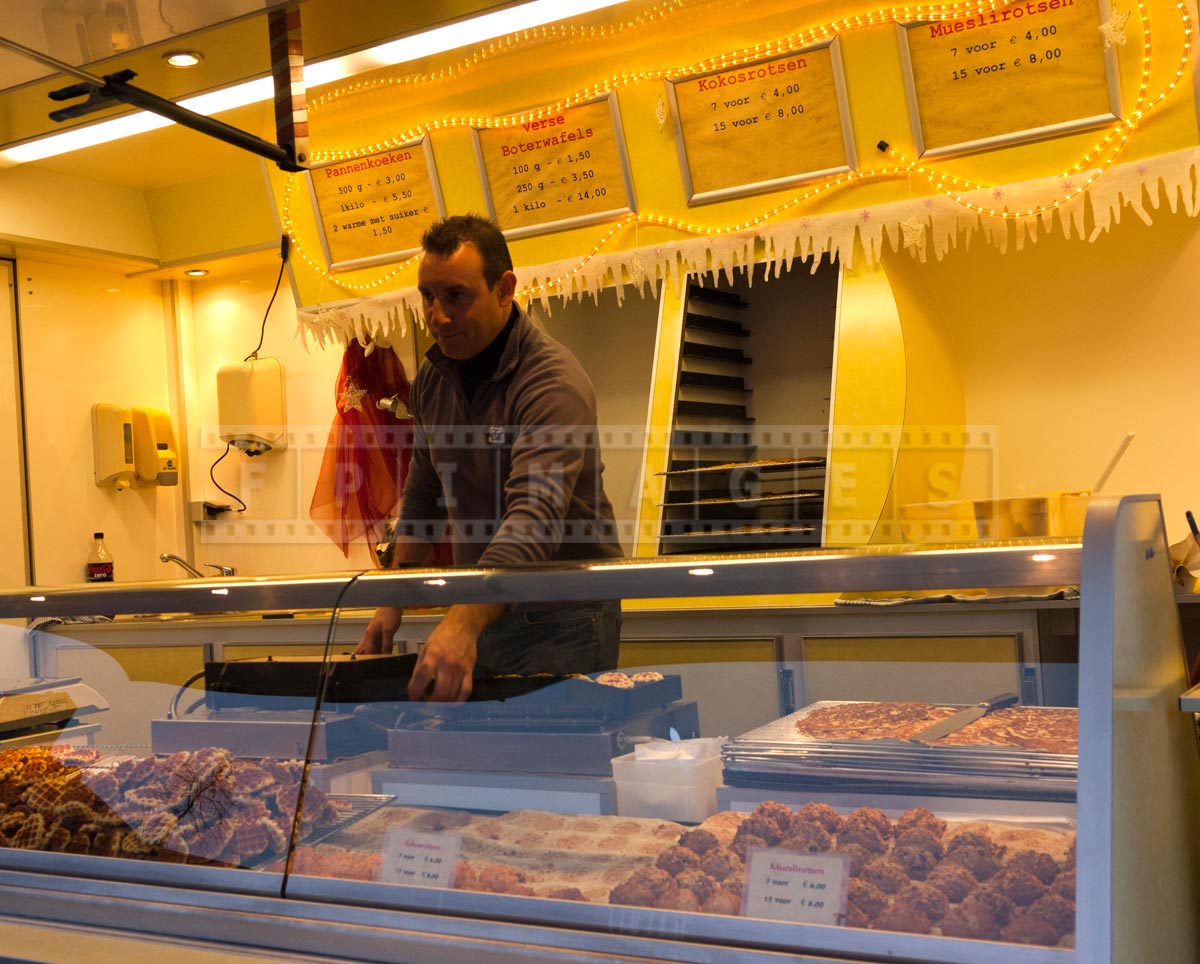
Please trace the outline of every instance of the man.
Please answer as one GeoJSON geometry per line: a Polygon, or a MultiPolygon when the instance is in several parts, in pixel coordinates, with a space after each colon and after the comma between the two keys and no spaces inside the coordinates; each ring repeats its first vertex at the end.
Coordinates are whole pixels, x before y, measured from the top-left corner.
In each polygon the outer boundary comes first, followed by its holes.
{"type": "MultiPolygon", "coordinates": [[[[474,215],[449,217],[426,230],[417,281],[426,322],[434,341],[413,382],[410,407],[414,417],[414,450],[395,532],[393,565],[427,563],[448,525],[456,566],[503,566],[621,556],[612,507],[603,489],[597,440],[595,394],[585,371],[569,351],[536,327],[514,301],[516,279],[505,239],[494,223],[474,215]]],[[[470,696],[473,674],[588,672],[615,668],[619,638],[619,602],[606,601],[591,604],[452,605],[427,640],[409,686],[409,698],[457,702],[470,696]]],[[[390,652],[403,610],[385,606],[376,612],[358,646],[358,653],[390,652]]]]}

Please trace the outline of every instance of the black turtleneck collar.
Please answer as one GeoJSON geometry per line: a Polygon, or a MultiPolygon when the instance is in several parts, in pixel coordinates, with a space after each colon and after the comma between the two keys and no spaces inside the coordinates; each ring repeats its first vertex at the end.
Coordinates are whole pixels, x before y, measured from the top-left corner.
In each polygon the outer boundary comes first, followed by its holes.
{"type": "Polygon", "coordinates": [[[454,361],[466,399],[470,402],[480,384],[496,372],[502,354],[520,313],[514,303],[508,322],[488,346],[476,355],[467,359],[454,361]]]}

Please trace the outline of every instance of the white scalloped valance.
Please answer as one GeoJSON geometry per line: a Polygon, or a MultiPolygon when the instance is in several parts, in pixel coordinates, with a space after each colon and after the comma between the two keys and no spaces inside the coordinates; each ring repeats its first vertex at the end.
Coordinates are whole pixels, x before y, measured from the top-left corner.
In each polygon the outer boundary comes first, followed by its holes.
{"type": "MultiPolygon", "coordinates": [[[[678,289],[685,277],[727,276],[762,258],[778,274],[798,259],[816,268],[822,254],[829,254],[850,269],[860,257],[870,264],[878,262],[886,247],[897,253],[902,247],[919,260],[941,259],[961,245],[965,250],[978,235],[1002,252],[1037,242],[1040,236],[1060,229],[1066,237],[1092,242],[1118,224],[1128,210],[1148,226],[1163,207],[1195,217],[1200,206],[1200,147],[1188,149],[1094,171],[1084,171],[982,189],[953,197],[928,195],[900,201],[769,223],[744,232],[600,252],[589,259],[574,258],[517,269],[519,293],[532,291],[549,312],[555,299],[596,298],[601,289],[614,286],[620,301],[630,287],[644,296],[656,282],[669,278],[678,289]],[[1052,216],[994,217],[972,208],[1026,212],[1074,194],[1053,208],[1052,216]],[[1081,193],[1072,193],[1095,177],[1081,193]]],[[[420,323],[420,301],[414,286],[333,307],[298,313],[298,334],[307,347],[343,346],[355,338],[363,344],[388,344],[406,334],[410,320],[420,323]]]]}

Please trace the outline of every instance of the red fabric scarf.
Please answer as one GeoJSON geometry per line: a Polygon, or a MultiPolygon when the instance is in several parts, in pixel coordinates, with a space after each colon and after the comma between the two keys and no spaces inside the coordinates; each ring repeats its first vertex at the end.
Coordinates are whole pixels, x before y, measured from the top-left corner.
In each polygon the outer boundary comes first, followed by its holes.
{"type": "Polygon", "coordinates": [[[399,359],[390,348],[377,348],[368,355],[357,341],[352,341],[345,351],[335,390],[335,415],[310,506],[310,516],[348,556],[350,541],[362,537],[372,544],[384,540],[386,521],[396,513],[412,454],[412,419],[399,419],[376,406],[378,399],[398,395],[408,405],[410,386],[399,359]]]}

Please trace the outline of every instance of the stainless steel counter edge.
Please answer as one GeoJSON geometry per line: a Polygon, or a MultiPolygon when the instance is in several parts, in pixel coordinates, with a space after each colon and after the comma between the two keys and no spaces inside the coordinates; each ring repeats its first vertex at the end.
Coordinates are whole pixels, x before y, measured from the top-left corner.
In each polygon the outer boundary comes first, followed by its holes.
{"type": "Polygon", "coordinates": [[[458,603],[546,601],[546,575],[554,573],[554,601],[618,598],[624,599],[809,594],[909,589],[916,591],[966,589],[981,585],[1032,588],[1079,584],[1082,549],[1078,543],[1023,540],[1007,544],[957,546],[922,549],[887,547],[696,557],[661,557],[566,565],[543,565],[509,569],[434,569],[170,581],[55,588],[28,587],[0,592],[0,618],[158,613],[203,613],[362,608],[384,605],[439,606],[458,603]]]}

